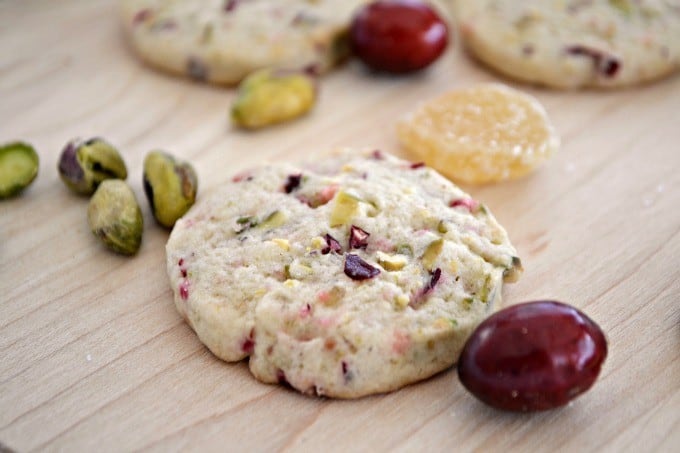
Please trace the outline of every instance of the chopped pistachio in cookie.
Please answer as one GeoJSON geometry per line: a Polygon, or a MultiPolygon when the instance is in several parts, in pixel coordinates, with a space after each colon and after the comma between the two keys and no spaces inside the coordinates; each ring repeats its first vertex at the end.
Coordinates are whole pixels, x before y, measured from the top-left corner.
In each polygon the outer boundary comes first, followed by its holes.
{"type": "Polygon", "coordinates": [[[427,166],[408,162],[379,151],[362,152],[345,150],[327,156],[312,165],[269,164],[240,174],[199,201],[177,222],[167,244],[167,267],[177,309],[215,355],[229,362],[250,357],[249,368],[258,379],[268,383],[285,382],[301,392],[347,398],[394,390],[442,371],[455,362],[468,335],[500,299],[502,281],[516,281],[522,268],[507,235],[488,209],[427,166]]]}
{"type": "Polygon", "coordinates": [[[306,69],[315,73],[324,73],[349,54],[348,33],[349,24],[354,10],[369,0],[121,0],[122,19],[125,31],[136,53],[148,64],[174,74],[184,75],[194,79],[223,84],[235,84],[255,70],[267,68],[306,69]]]}

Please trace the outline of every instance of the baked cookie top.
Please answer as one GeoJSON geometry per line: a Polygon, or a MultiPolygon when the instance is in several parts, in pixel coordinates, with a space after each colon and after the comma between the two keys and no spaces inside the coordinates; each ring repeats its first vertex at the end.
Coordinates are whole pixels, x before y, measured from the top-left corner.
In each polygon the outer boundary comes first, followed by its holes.
{"type": "Polygon", "coordinates": [[[452,0],[453,10],[466,46],[477,57],[489,66],[515,79],[560,88],[595,87],[617,87],[641,83],[662,77],[680,68],[680,0],[529,0],[525,1],[503,0],[452,0]]]}
{"type": "Polygon", "coordinates": [[[151,65],[170,72],[216,83],[234,84],[254,70],[269,67],[292,69],[304,69],[323,73],[348,54],[346,33],[354,10],[368,0],[121,0],[122,21],[132,45],[141,58],[151,65]]]}
{"type": "Polygon", "coordinates": [[[175,225],[167,244],[167,268],[177,308],[211,352],[228,362],[250,357],[250,369],[263,382],[285,381],[300,391],[339,397],[353,397],[392,390],[427,377],[454,364],[466,338],[499,299],[503,280],[514,281],[521,272],[521,265],[507,235],[488,209],[430,168],[405,161],[379,151],[363,152],[344,151],[318,158],[318,163],[302,167],[275,163],[245,172],[203,198],[175,225]]]}

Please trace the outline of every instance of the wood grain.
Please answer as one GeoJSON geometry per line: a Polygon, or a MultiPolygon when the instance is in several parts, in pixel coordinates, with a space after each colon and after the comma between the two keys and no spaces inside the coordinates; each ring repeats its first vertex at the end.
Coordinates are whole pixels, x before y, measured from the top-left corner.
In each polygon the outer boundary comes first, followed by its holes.
{"type": "Polygon", "coordinates": [[[562,151],[540,171],[522,181],[482,187],[463,187],[491,207],[519,249],[527,271],[520,282],[504,290],[505,304],[540,298],[558,298],[582,308],[606,329],[611,351],[598,384],[588,393],[564,409],[532,415],[503,414],[481,405],[463,390],[452,370],[394,393],[347,402],[305,397],[282,388],[260,384],[251,377],[244,363],[224,364],[207,352],[174,310],[164,270],[164,244],[169,233],[156,226],[145,206],[145,235],[140,254],[130,259],[109,254],[90,235],[85,218],[86,200],[68,193],[59,180],[55,167],[61,147],[72,137],[104,136],[121,148],[130,170],[130,184],[142,200],[142,159],[147,151],[161,147],[195,163],[203,191],[217,185],[236,171],[260,161],[296,159],[339,146],[374,146],[401,154],[394,135],[394,121],[422,101],[449,89],[497,79],[453,47],[432,70],[412,77],[394,78],[370,75],[353,63],[323,79],[321,100],[309,118],[259,133],[243,133],[231,129],[226,116],[234,91],[196,84],[148,70],[132,57],[117,26],[113,1],[2,1],[0,5],[0,142],[24,138],[35,145],[41,157],[40,177],[21,197],[0,202],[0,444],[18,451],[169,451],[186,450],[209,451],[507,451],[677,451],[680,441],[680,126],[680,78],[676,77],[648,86],[612,92],[560,92],[521,87],[543,101],[563,139],[562,151]]]}

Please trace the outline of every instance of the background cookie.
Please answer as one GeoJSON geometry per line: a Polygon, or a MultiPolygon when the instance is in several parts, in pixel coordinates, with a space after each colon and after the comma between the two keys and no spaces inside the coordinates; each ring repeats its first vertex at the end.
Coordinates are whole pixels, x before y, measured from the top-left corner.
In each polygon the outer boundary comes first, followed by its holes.
{"type": "Polygon", "coordinates": [[[635,84],[659,78],[675,71],[680,67],[680,2],[676,0],[608,0],[594,1],[572,0],[531,0],[522,2],[511,0],[453,0],[453,10],[465,45],[480,60],[502,73],[519,80],[560,88],[595,87],[616,87],[635,84]]]}
{"type": "Polygon", "coordinates": [[[367,0],[321,0],[312,2],[303,0],[121,0],[122,18],[125,30],[134,49],[145,62],[166,71],[216,83],[235,84],[252,71],[266,67],[304,68],[323,73],[348,54],[346,33],[353,11],[367,0]]]}
{"type": "Polygon", "coordinates": [[[500,298],[502,282],[517,280],[522,268],[506,233],[486,208],[431,169],[378,152],[363,154],[344,152],[305,169],[283,164],[266,166],[243,174],[199,201],[175,226],[167,245],[167,266],[176,306],[206,346],[221,359],[235,361],[250,356],[250,369],[257,378],[267,383],[286,382],[302,392],[348,398],[392,390],[427,377],[454,364],[467,336],[500,298]]]}

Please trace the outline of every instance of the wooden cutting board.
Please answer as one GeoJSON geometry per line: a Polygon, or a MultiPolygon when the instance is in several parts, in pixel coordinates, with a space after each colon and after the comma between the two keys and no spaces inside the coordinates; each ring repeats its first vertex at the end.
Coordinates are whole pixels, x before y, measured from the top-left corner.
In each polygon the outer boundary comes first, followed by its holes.
{"type": "Polygon", "coordinates": [[[279,387],[260,384],[251,377],[245,363],[225,364],[211,356],[175,312],[165,272],[164,244],[169,234],[154,223],[144,199],[141,181],[143,155],[151,149],[163,148],[195,163],[203,192],[241,169],[264,160],[295,160],[338,146],[375,146],[404,156],[395,139],[394,122],[419,103],[450,89],[501,79],[475,64],[455,45],[431,70],[415,76],[396,78],[370,75],[354,62],[323,79],[320,102],[309,118],[253,134],[232,130],[226,114],[235,92],[169,77],[143,67],[132,57],[119,31],[113,1],[36,1],[0,0],[0,143],[23,138],[36,146],[41,159],[39,179],[20,197],[0,203],[0,444],[16,450],[111,451],[147,450],[248,451],[470,451],[543,450],[678,451],[680,438],[680,76],[636,89],[607,92],[559,92],[522,87],[544,103],[563,139],[562,151],[537,173],[519,182],[464,188],[486,203],[507,229],[525,264],[523,280],[504,289],[505,304],[543,298],[559,299],[583,309],[608,332],[610,354],[595,388],[564,409],[532,415],[503,414],[479,403],[462,388],[453,369],[394,393],[347,402],[307,397],[279,387]],[[90,234],[86,220],[86,199],[69,194],[58,178],[56,164],[61,148],[71,137],[103,136],[120,147],[130,170],[129,182],[142,201],[146,224],[142,249],[133,259],[106,252],[90,234]]]}

